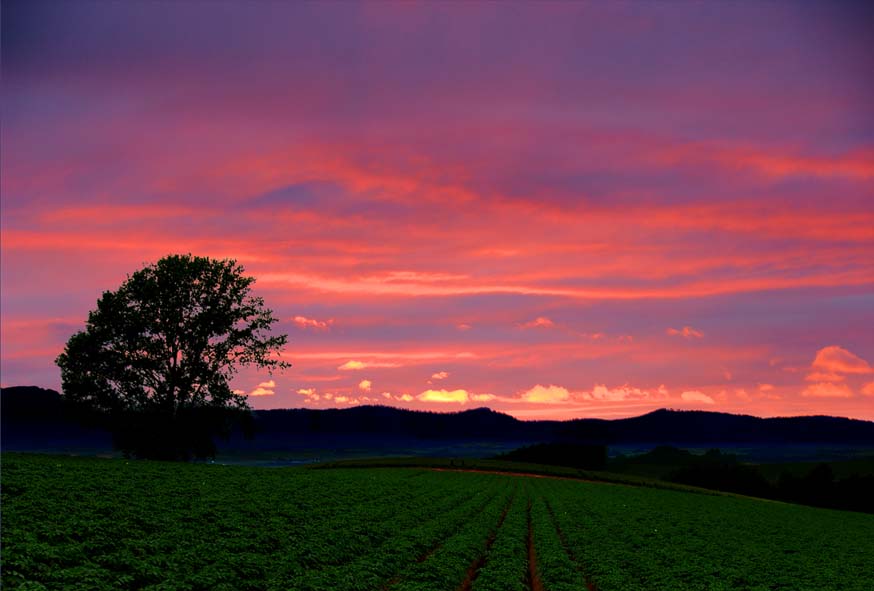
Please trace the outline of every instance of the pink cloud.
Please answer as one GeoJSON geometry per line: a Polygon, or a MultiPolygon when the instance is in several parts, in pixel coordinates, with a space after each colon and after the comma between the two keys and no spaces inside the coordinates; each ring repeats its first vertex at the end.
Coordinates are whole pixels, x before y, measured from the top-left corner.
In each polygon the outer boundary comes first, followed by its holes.
{"type": "Polygon", "coordinates": [[[555,323],[550,319],[546,317],[541,316],[534,319],[521,325],[522,328],[551,328],[555,326],[555,323]]]}
{"type": "Polygon", "coordinates": [[[370,392],[372,388],[372,383],[370,380],[364,379],[359,382],[358,386],[359,390],[363,391],[364,392],[370,392]]]}
{"type": "Polygon", "coordinates": [[[861,390],[861,394],[868,396],[874,396],[874,381],[864,384],[861,390]]]}
{"type": "Polygon", "coordinates": [[[300,328],[305,329],[324,330],[328,330],[335,320],[329,319],[325,321],[322,321],[298,315],[292,319],[294,324],[300,328]]]}
{"type": "Polygon", "coordinates": [[[868,362],[847,350],[837,346],[827,346],[818,351],[812,365],[813,368],[835,373],[858,374],[866,374],[874,372],[868,362]]]}
{"type": "Polygon", "coordinates": [[[681,393],[681,399],[686,402],[697,402],[706,404],[711,405],[715,403],[714,399],[700,391],[694,390],[689,391],[685,391],[681,393]]]}
{"type": "Polygon", "coordinates": [[[435,373],[431,375],[431,379],[434,380],[442,380],[448,377],[449,373],[445,371],[441,371],[435,373]]]}
{"type": "Polygon", "coordinates": [[[701,338],[704,336],[702,332],[695,329],[689,326],[685,326],[681,329],[670,328],[666,329],[666,334],[673,336],[681,336],[688,339],[691,338],[701,338]]]}
{"type": "Polygon", "coordinates": [[[646,390],[626,385],[613,388],[609,388],[603,384],[594,386],[590,393],[584,393],[584,398],[594,400],[611,401],[641,400],[663,398],[668,394],[663,385],[658,389],[654,391],[646,390]]]}
{"type": "Polygon", "coordinates": [[[812,372],[805,376],[805,381],[820,382],[839,382],[845,380],[845,376],[837,373],[829,372],[812,372]]]}
{"type": "Polygon", "coordinates": [[[807,386],[802,392],[802,396],[806,397],[825,398],[849,398],[854,395],[848,385],[840,383],[818,382],[807,386]]]}

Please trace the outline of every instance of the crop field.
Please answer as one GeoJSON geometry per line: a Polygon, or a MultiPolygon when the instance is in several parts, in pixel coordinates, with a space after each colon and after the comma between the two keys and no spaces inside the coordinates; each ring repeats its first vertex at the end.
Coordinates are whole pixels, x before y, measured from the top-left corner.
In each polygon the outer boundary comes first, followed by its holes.
{"type": "Polygon", "coordinates": [[[798,589],[871,591],[874,587],[874,516],[758,500],[562,479],[412,468],[276,469],[156,463],[4,454],[2,458],[2,585],[4,589],[221,589],[512,591],[798,589]]]}

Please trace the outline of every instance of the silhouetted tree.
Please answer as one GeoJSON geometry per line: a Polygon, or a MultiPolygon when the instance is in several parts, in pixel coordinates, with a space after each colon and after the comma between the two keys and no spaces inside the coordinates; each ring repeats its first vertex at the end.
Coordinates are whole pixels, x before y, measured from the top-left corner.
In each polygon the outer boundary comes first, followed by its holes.
{"type": "Polygon", "coordinates": [[[250,288],[255,279],[243,275],[244,269],[233,260],[217,260],[189,255],[171,255],[130,275],[117,291],[105,291],[89,315],[85,330],[73,335],[56,361],[61,370],[64,398],[107,419],[116,445],[128,455],[166,459],[184,459],[214,455],[213,435],[226,434],[231,418],[248,415],[246,396],[233,391],[229,383],[239,366],[252,365],[272,371],[290,366],[273,356],[287,343],[287,335],[269,336],[271,325],[277,321],[261,298],[253,296],[250,288]]]}

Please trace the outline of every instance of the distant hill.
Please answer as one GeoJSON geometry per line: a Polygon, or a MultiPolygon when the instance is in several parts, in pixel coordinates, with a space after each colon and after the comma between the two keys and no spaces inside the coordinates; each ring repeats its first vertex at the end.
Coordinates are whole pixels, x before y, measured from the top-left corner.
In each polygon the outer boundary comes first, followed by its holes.
{"type": "Polygon", "coordinates": [[[53,390],[29,386],[20,386],[0,389],[0,447],[6,451],[26,451],[30,450],[45,451],[95,451],[108,450],[112,448],[111,436],[105,431],[84,427],[63,401],[59,393],[53,390]]]}
{"type": "MultiPolygon", "coordinates": [[[[220,449],[293,449],[304,445],[313,446],[340,441],[353,445],[359,442],[426,441],[487,441],[525,443],[557,441],[585,444],[669,444],[690,445],[745,444],[837,444],[874,446],[874,422],[824,416],[777,418],[764,419],[745,415],[699,411],[658,410],[638,417],[612,420],[580,419],[565,421],[521,421],[508,415],[484,408],[450,413],[421,412],[381,406],[361,406],[345,409],[294,409],[253,411],[257,437],[249,442],[239,435],[219,444],[220,449]]],[[[11,387],[0,390],[0,417],[2,421],[2,444],[4,449],[42,449],[69,446],[85,448],[110,444],[109,434],[81,427],[56,391],[32,387],[11,387]]]]}

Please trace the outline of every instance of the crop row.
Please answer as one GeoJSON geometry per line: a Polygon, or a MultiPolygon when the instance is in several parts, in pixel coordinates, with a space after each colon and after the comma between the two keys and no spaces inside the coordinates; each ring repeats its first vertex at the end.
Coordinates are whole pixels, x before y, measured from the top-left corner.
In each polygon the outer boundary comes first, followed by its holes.
{"type": "Polygon", "coordinates": [[[815,589],[858,591],[874,589],[874,516],[749,499],[541,478],[408,469],[271,469],[59,458],[3,454],[2,481],[2,588],[7,589],[182,589],[281,589],[349,591],[556,591],[662,589],[716,590],[815,589]]]}
{"type": "Polygon", "coordinates": [[[50,588],[93,589],[145,588],[204,589],[373,589],[376,581],[387,580],[489,506],[497,504],[509,488],[501,477],[405,471],[354,471],[270,470],[132,462],[3,456],[3,587],[14,588],[28,582],[50,588]]]}
{"type": "Polygon", "coordinates": [[[732,497],[700,495],[630,487],[598,485],[554,480],[537,482],[538,494],[545,498],[546,511],[536,508],[541,575],[549,591],[578,588],[585,574],[592,585],[604,591],[673,588],[714,591],[718,590],[819,589],[871,591],[874,576],[874,516],[732,497]],[[548,517],[554,518],[556,536],[549,538],[548,517]],[[563,547],[566,560],[561,557],[559,545],[563,547]],[[555,558],[555,565],[547,561],[547,556],[555,558]]]}

